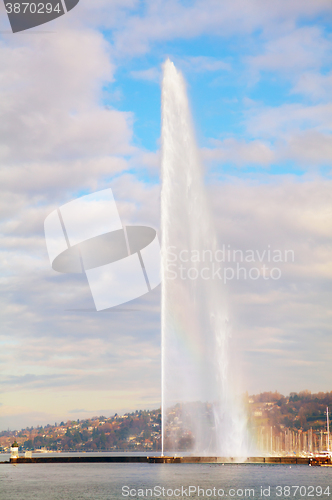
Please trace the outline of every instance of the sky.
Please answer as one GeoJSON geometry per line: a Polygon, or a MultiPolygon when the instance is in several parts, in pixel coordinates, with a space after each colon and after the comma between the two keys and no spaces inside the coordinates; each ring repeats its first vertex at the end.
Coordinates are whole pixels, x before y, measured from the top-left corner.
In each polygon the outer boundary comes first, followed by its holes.
{"type": "Polygon", "coordinates": [[[204,166],[206,187],[213,210],[220,247],[255,252],[269,266],[267,252],[291,250],[293,257],[277,263],[279,279],[233,279],[226,282],[232,343],[241,375],[243,392],[279,391],[285,394],[306,389],[316,392],[332,390],[331,355],[332,202],[331,198],[332,126],[332,6],[330,0],[232,0],[93,0],[83,0],[65,16],[30,31],[12,34],[4,7],[0,1],[0,268],[0,430],[18,428],[160,406],[160,287],[142,297],[120,307],[96,313],[85,276],[55,273],[49,264],[43,228],[46,216],[63,204],[85,194],[112,187],[121,218],[126,224],[140,224],[160,228],[160,178],[161,82],[163,61],[169,57],[185,76],[199,146],[204,166]]]}

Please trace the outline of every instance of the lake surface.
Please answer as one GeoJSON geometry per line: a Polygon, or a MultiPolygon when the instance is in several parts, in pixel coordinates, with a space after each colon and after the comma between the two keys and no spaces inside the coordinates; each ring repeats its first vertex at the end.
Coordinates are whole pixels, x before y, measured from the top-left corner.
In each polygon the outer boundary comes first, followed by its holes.
{"type": "Polygon", "coordinates": [[[278,499],[315,500],[319,498],[325,500],[332,499],[332,468],[312,467],[305,465],[271,465],[249,464],[245,465],[199,464],[126,464],[91,463],[77,464],[0,464],[0,500],[72,500],[155,499],[183,499],[187,498],[196,499],[249,499],[257,500],[263,498],[278,499]],[[262,487],[266,495],[262,495],[262,487]]]}

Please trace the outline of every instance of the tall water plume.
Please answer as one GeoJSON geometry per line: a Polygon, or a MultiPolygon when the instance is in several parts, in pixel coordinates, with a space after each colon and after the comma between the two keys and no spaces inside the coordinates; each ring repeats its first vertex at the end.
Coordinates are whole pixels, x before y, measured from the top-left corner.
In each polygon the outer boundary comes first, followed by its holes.
{"type": "Polygon", "coordinates": [[[200,156],[197,148],[184,79],[171,61],[167,60],[164,66],[162,89],[162,193],[161,197],[162,215],[162,430],[163,452],[174,452],[186,448],[199,455],[214,454],[220,456],[246,456],[245,415],[240,401],[234,394],[231,382],[233,368],[229,358],[226,302],[222,282],[217,276],[212,280],[213,263],[202,262],[203,255],[209,261],[218,248],[216,235],[207,196],[200,156]],[[208,270],[202,271],[207,264],[208,270]]]}

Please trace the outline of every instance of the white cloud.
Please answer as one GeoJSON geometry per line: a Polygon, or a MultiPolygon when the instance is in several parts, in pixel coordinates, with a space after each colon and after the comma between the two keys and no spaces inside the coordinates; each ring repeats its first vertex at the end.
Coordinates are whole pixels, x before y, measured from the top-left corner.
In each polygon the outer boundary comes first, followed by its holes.
{"type": "MultiPolygon", "coordinates": [[[[72,196],[72,191],[78,191],[81,189],[95,190],[104,185],[103,179],[121,172],[129,167],[125,159],[115,156],[104,156],[100,157],[96,156],[96,158],[80,159],[78,158],[72,161],[65,159],[61,161],[54,161],[34,162],[28,163],[23,161],[15,164],[3,167],[0,172],[0,182],[2,182],[2,189],[11,192],[24,194],[39,195],[41,199],[45,197],[49,200],[56,197],[60,201],[66,200],[68,196],[72,196]]],[[[31,198],[28,203],[34,202],[31,198]]]]}
{"type": "MultiPolygon", "coordinates": [[[[332,267],[330,180],[318,179],[305,181],[292,179],[271,183],[259,184],[237,181],[215,184],[213,188],[213,204],[218,223],[219,242],[233,249],[248,249],[259,250],[260,254],[268,248],[294,251],[294,262],[272,263],[265,257],[264,262],[267,267],[280,267],[282,274],[279,280],[256,280],[234,279],[228,283],[233,339],[238,355],[244,361],[245,386],[252,390],[271,390],[271,385],[286,393],[290,390],[289,380],[295,391],[307,386],[313,390],[329,390],[329,353],[331,349],[331,339],[330,312],[332,267]],[[317,364],[321,373],[325,373],[327,383],[322,385],[322,378],[316,379],[317,364]],[[295,358],[298,362],[292,363],[295,358]]],[[[262,264],[257,262],[246,266],[259,268],[262,264]]]]}
{"type": "Polygon", "coordinates": [[[0,79],[0,106],[1,160],[12,163],[16,160],[33,161],[91,157],[101,157],[107,155],[127,154],[133,151],[130,146],[132,121],[131,114],[103,108],[100,102],[103,83],[112,81],[114,68],[109,59],[107,44],[99,34],[91,32],[68,32],[54,37],[50,34],[31,38],[21,46],[18,38],[10,45],[2,43],[0,61],[1,72],[0,79]]]}
{"type": "MultiPolygon", "coordinates": [[[[49,419],[52,403],[47,396],[50,387],[61,392],[68,386],[72,395],[80,388],[102,388],[98,396],[102,402],[109,388],[110,381],[117,377],[117,394],[114,405],[125,407],[132,398],[135,384],[135,403],[139,403],[142,387],[147,387],[147,380],[155,381],[159,376],[159,343],[154,332],[158,331],[155,311],[160,292],[142,298],[131,311],[96,316],[90,291],[84,276],[56,274],[49,265],[43,232],[43,220],[53,209],[85,192],[109,186],[109,178],[135,167],[134,156],[148,168],[155,168],[156,156],[131,146],[133,114],[106,108],[102,103],[103,85],[113,83],[114,66],[111,62],[110,47],[99,32],[72,30],[59,34],[13,37],[1,43],[0,64],[0,174],[1,200],[0,204],[2,244],[0,254],[2,299],[1,316],[1,344],[7,347],[1,350],[3,412],[11,422],[15,421],[14,413],[23,413],[22,418],[35,418],[31,409],[49,419]],[[21,391],[23,386],[29,397],[19,396],[24,402],[21,409],[11,397],[12,392],[21,391]],[[133,384],[132,368],[141,373],[133,384]],[[14,375],[12,361],[17,364],[14,375]],[[66,309],[84,309],[75,312],[66,309]],[[109,328],[115,332],[110,336],[109,328]],[[113,364],[110,371],[110,358],[113,364]]],[[[133,175],[121,183],[121,174],[115,183],[120,208],[127,222],[140,218],[148,223],[158,219],[157,201],[158,189],[135,182],[133,175]],[[131,185],[131,196],[126,191],[131,185]],[[143,203],[146,196],[150,203],[143,203]]],[[[65,414],[74,402],[72,398],[67,399],[68,407],[60,396],[59,413],[65,414]]],[[[150,394],[158,403],[159,387],[152,382],[150,394]]],[[[94,408],[102,407],[96,398],[94,408]]]]}
{"type": "MultiPolygon", "coordinates": [[[[157,176],[160,154],[139,150],[131,145],[133,115],[102,106],[103,86],[114,82],[114,61],[146,52],[155,41],[183,39],[207,33],[222,36],[239,33],[245,35],[263,29],[262,39],[266,40],[265,52],[250,61],[256,69],[288,70],[319,67],[329,48],[329,43],[317,29],[295,27],[297,19],[332,12],[331,0],[299,0],[268,3],[264,0],[221,2],[202,0],[185,5],[176,1],[150,1],[143,13],[133,10],[140,5],[133,1],[97,0],[93,3],[80,2],[73,16],[65,16],[49,27],[60,29],[57,34],[11,37],[1,41],[0,66],[0,157],[3,163],[0,179],[2,190],[0,201],[2,248],[0,255],[2,298],[1,316],[3,348],[0,353],[3,387],[4,428],[21,412],[21,426],[28,424],[27,419],[50,419],[52,404],[62,416],[75,407],[92,411],[103,406],[105,399],[112,401],[106,409],[137,408],[145,401],[159,403],[160,289],[120,310],[98,314],[94,312],[92,298],[84,276],[59,275],[50,268],[42,229],[45,216],[55,208],[83,192],[112,186],[124,223],[159,226],[159,183],[139,181],[125,170],[141,168],[157,176]],[[81,30],[82,25],[113,27],[112,44],[107,44],[102,35],[88,29],[81,30]],[[288,54],[287,43],[293,47],[288,54]]],[[[244,359],[249,381],[255,392],[264,379],[264,389],[271,390],[271,384],[285,391],[301,389],[309,380],[313,390],[329,382],[330,310],[329,282],[331,277],[330,216],[330,181],[318,179],[308,182],[272,180],[266,175],[261,186],[249,181],[245,184],[233,179],[224,184],[216,182],[210,193],[218,224],[220,240],[237,248],[265,249],[267,245],[284,249],[295,249],[295,262],[282,265],[282,280],[274,282],[233,281],[229,286],[234,339],[238,339],[239,356],[244,359]],[[318,378],[316,364],[321,363],[318,378]]],[[[204,158],[213,161],[230,161],[241,167],[249,163],[267,166],[274,160],[292,158],[299,161],[324,162],[330,158],[331,105],[306,106],[297,104],[263,108],[251,102],[245,119],[249,140],[233,138],[212,142],[212,148],[203,150],[204,158]]],[[[200,56],[181,58],[191,71],[221,71],[230,69],[223,60],[200,56]]],[[[300,78],[294,88],[308,95],[328,97],[329,77],[315,78],[306,82],[300,78]]],[[[158,79],[158,68],[132,72],[133,78],[158,79]]]]}
{"type": "Polygon", "coordinates": [[[332,8],[329,0],[318,0],[314,3],[310,0],[295,0],[291,2],[284,0],[278,2],[268,3],[263,0],[254,0],[249,3],[245,0],[236,0],[222,3],[214,0],[198,0],[188,5],[183,5],[179,0],[146,2],[146,9],[143,15],[139,14],[128,16],[123,24],[119,25],[114,37],[116,50],[120,53],[127,54],[141,54],[147,52],[151,44],[155,42],[169,40],[176,38],[186,39],[206,34],[212,34],[220,36],[228,36],[234,34],[248,34],[256,30],[264,28],[264,33],[275,33],[295,25],[297,19],[331,12],[332,8]]]}
{"type": "Polygon", "coordinates": [[[314,100],[330,100],[332,91],[332,73],[323,74],[316,72],[307,72],[300,75],[297,81],[292,90],[292,93],[297,94],[302,94],[309,97],[314,100]]]}
{"type": "Polygon", "coordinates": [[[119,177],[112,182],[112,187],[121,218],[127,224],[138,224],[147,225],[159,230],[160,220],[160,184],[150,184],[138,181],[134,175],[126,174],[119,177]]]}
{"type": "MultiPolygon", "coordinates": [[[[12,271],[12,278],[3,284],[4,298],[1,311],[2,339],[9,342],[1,352],[3,388],[8,387],[3,399],[13,415],[15,409],[10,406],[11,394],[21,395],[23,387],[31,402],[23,404],[22,412],[47,410],[38,400],[52,387],[52,392],[69,395],[58,403],[63,416],[74,404],[69,394],[81,393],[74,405],[78,408],[101,408],[103,397],[113,398],[114,404],[109,412],[128,406],[128,401],[138,405],[148,396],[158,404],[159,387],[160,291],[122,307],[128,311],[95,313],[87,283],[80,277],[57,274],[50,268],[42,235],[33,239],[27,235],[38,230],[37,225],[18,241],[12,241],[12,246],[4,256],[7,265],[12,271]],[[96,386],[98,388],[91,407],[83,403],[96,386]],[[114,379],[122,400],[108,389],[114,379]],[[35,390],[39,399],[32,397],[35,390]]],[[[239,358],[243,358],[247,377],[246,386],[250,390],[277,388],[289,392],[289,378],[292,378],[292,390],[303,389],[303,383],[313,390],[325,388],[312,371],[320,362],[320,373],[327,384],[329,362],[324,353],[329,352],[330,319],[329,315],[330,293],[326,283],[332,276],[330,233],[330,182],[321,179],[305,182],[286,180],[278,183],[252,184],[229,179],[228,183],[214,183],[209,190],[217,223],[220,245],[225,244],[237,249],[253,249],[261,252],[269,246],[273,249],[293,249],[295,257],[294,262],[281,263],[282,279],[275,281],[236,280],[229,282],[232,331],[239,358]],[[264,385],[259,380],[264,372],[264,385]],[[300,361],[292,364],[293,358],[300,361]]],[[[159,185],[150,186],[136,180],[133,175],[122,175],[111,183],[122,216],[127,223],[159,224],[159,185]]],[[[42,214],[30,210],[23,222],[36,218],[42,221],[42,214]]]]}
{"type": "Polygon", "coordinates": [[[307,26],[290,30],[288,33],[279,35],[278,37],[267,41],[264,47],[263,53],[255,56],[248,56],[247,61],[253,70],[258,71],[279,71],[292,73],[311,68],[319,68],[326,59],[332,48],[331,43],[324,35],[321,29],[316,26],[310,27],[307,26]]]}
{"type": "Polygon", "coordinates": [[[231,65],[223,60],[219,60],[213,57],[203,56],[189,56],[181,59],[175,58],[176,63],[183,67],[185,69],[190,71],[199,72],[213,72],[223,70],[229,71],[231,69],[231,65]]]}
{"type": "Polygon", "coordinates": [[[295,160],[300,167],[304,169],[309,167],[317,168],[323,165],[329,165],[332,160],[331,138],[332,130],[332,104],[328,102],[309,106],[301,103],[297,104],[284,104],[277,107],[260,106],[254,105],[245,112],[245,125],[249,136],[271,144],[270,148],[274,153],[274,160],[281,163],[290,159],[295,160]]]}
{"type": "Polygon", "coordinates": [[[153,67],[145,70],[131,71],[130,74],[134,79],[142,80],[159,83],[161,78],[161,74],[160,69],[153,67]]]}
{"type": "Polygon", "coordinates": [[[263,166],[269,166],[273,161],[275,157],[273,150],[269,145],[259,140],[255,140],[247,142],[235,139],[236,138],[229,138],[222,141],[216,140],[210,141],[215,148],[204,148],[202,151],[203,160],[207,161],[230,162],[235,165],[241,167],[253,164],[263,166]]]}
{"type": "Polygon", "coordinates": [[[302,131],[304,132],[291,135],[283,146],[280,147],[279,154],[279,158],[281,161],[285,159],[290,159],[294,160],[305,168],[309,165],[315,167],[322,165],[328,165],[332,171],[331,165],[332,163],[332,145],[331,134],[321,133],[315,130],[302,131]]]}
{"type": "Polygon", "coordinates": [[[246,124],[248,133],[252,136],[256,137],[283,138],[287,137],[291,132],[309,129],[313,129],[319,132],[330,132],[332,129],[332,103],[309,106],[300,103],[298,104],[286,104],[276,107],[252,107],[247,113],[247,119],[246,124]]]}

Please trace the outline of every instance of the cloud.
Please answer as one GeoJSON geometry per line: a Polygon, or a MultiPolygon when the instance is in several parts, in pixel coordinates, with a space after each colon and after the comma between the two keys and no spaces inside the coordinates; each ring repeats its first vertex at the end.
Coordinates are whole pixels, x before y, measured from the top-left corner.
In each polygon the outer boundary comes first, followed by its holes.
{"type": "Polygon", "coordinates": [[[311,72],[307,72],[300,75],[297,81],[292,90],[292,94],[301,94],[307,96],[313,100],[329,100],[331,95],[332,89],[332,72],[325,74],[311,72]]]}
{"type": "Polygon", "coordinates": [[[154,67],[145,70],[131,71],[130,74],[134,79],[143,80],[151,82],[159,83],[161,78],[161,74],[160,69],[154,67]]]}
{"type": "MultiPolygon", "coordinates": [[[[0,71],[0,164],[0,205],[2,244],[0,255],[2,298],[1,315],[2,415],[1,428],[61,420],[84,407],[89,415],[100,407],[106,413],[150,405],[158,407],[160,399],[160,288],[115,313],[97,314],[85,276],[56,274],[49,265],[43,233],[43,222],[46,215],[65,202],[92,191],[112,186],[122,220],[127,224],[147,224],[159,229],[160,215],[159,153],[133,147],[134,114],[105,106],[105,89],[112,94],[117,66],[157,46],[156,58],[131,72],[132,78],[155,82],[160,78],[154,61],[170,49],[159,42],[189,39],[206,34],[224,38],[239,34],[252,57],[244,59],[255,72],[277,72],[290,78],[294,91],[318,100],[329,99],[330,75],[316,73],[328,58],[329,39],[319,28],[297,27],[300,21],[332,13],[330,0],[300,0],[276,2],[237,0],[231,3],[208,0],[186,3],[175,1],[147,1],[143,11],[135,1],[96,0],[93,4],[80,2],[73,16],[65,16],[50,26],[57,34],[1,38],[0,71]],[[95,27],[111,28],[104,37],[95,27]]],[[[232,280],[228,285],[234,346],[237,360],[242,359],[247,390],[299,390],[309,383],[311,390],[328,388],[331,344],[329,310],[331,301],[330,180],[325,178],[270,177],[267,173],[242,181],[214,172],[208,177],[209,197],[217,222],[220,245],[263,251],[268,247],[294,250],[295,262],[281,263],[281,280],[232,280]]],[[[302,103],[263,106],[247,99],[248,106],[243,116],[244,134],[213,141],[201,153],[207,162],[231,162],[237,166],[256,165],[264,167],[291,159],[305,165],[327,164],[330,158],[331,106],[327,101],[309,106],[302,103]]],[[[239,59],[184,55],[178,58],[189,73],[228,71],[227,76],[234,72],[239,59]]],[[[220,137],[217,124],[215,137],[220,137]]]]}
{"type": "Polygon", "coordinates": [[[190,57],[186,57],[181,59],[175,58],[176,62],[180,64],[184,69],[195,72],[213,72],[223,70],[228,72],[231,68],[230,64],[212,57],[204,56],[192,56],[190,57]]]}
{"type": "MultiPolygon", "coordinates": [[[[43,220],[52,210],[84,193],[109,187],[110,178],[118,176],[114,186],[121,215],[128,223],[132,220],[158,221],[158,188],[138,182],[132,174],[122,179],[123,172],[140,167],[155,169],[158,161],[155,155],[132,146],[133,114],[106,107],[103,103],[103,86],[113,85],[115,68],[111,60],[110,46],[99,32],[75,29],[62,31],[60,36],[42,35],[1,40],[0,71],[0,176],[1,196],[0,206],[2,243],[0,253],[2,301],[1,314],[1,376],[3,421],[28,423],[39,417],[47,421],[54,416],[49,410],[54,403],[49,397],[50,392],[73,394],[80,391],[85,397],[90,388],[102,395],[91,399],[91,409],[101,407],[98,401],[112,400],[113,409],[124,408],[132,399],[138,407],[142,387],[150,385],[151,398],[158,404],[159,351],[158,322],[160,291],[142,298],[126,312],[97,316],[85,276],[54,274],[48,259],[43,231],[43,220]],[[23,403],[21,409],[12,397],[14,392],[23,403]],[[117,387],[105,400],[105,393],[110,390],[110,383],[117,387]],[[36,417],[30,409],[41,410],[36,417]],[[133,383],[133,370],[139,374],[133,383]],[[13,372],[13,360],[17,367],[13,372]]],[[[66,415],[72,407],[83,408],[82,400],[59,395],[57,417],[66,415]]]]}
{"type": "Polygon", "coordinates": [[[332,8],[328,0],[319,0],[315,3],[308,0],[296,0],[292,2],[282,1],[268,4],[262,0],[255,0],[249,4],[244,0],[236,0],[231,3],[222,3],[211,0],[198,0],[189,4],[185,5],[179,1],[147,1],[145,13],[132,14],[125,18],[125,22],[121,23],[114,35],[115,49],[121,54],[142,54],[147,52],[153,43],[178,38],[187,39],[206,34],[226,37],[235,34],[249,34],[264,27],[264,33],[273,33],[287,26],[294,25],[299,18],[304,18],[326,13],[331,13],[332,8]]]}
{"type": "Polygon", "coordinates": [[[320,68],[326,59],[331,50],[331,43],[326,37],[321,29],[316,26],[306,26],[294,29],[285,34],[281,34],[277,37],[267,41],[264,47],[263,53],[255,56],[248,56],[247,61],[253,71],[274,71],[292,73],[297,73],[302,70],[312,68],[320,68]]]}
{"type": "Polygon", "coordinates": [[[332,111],[332,104],[328,102],[309,106],[302,103],[285,104],[275,107],[252,105],[245,113],[245,123],[247,134],[251,137],[259,138],[260,142],[264,141],[271,152],[270,159],[280,163],[290,160],[295,161],[299,167],[305,170],[309,167],[316,168],[330,164],[332,159],[331,141],[332,125],[331,115],[332,111]]]}
{"type": "Polygon", "coordinates": [[[0,428],[4,430],[10,429],[11,430],[26,428],[27,426],[31,426],[46,425],[55,421],[51,412],[27,411],[27,408],[6,407],[2,413],[0,417],[0,428]]]}
{"type": "Polygon", "coordinates": [[[100,105],[102,85],[107,82],[112,82],[114,69],[107,54],[108,47],[101,35],[93,32],[68,32],[62,32],[61,37],[30,37],[29,42],[21,45],[16,41],[11,45],[2,43],[0,61],[1,66],[0,107],[1,120],[0,125],[1,138],[0,151],[0,161],[12,164],[16,160],[27,162],[51,160],[98,158],[107,156],[131,153],[130,142],[132,133],[131,128],[131,114],[108,109],[100,105]]]}
{"type": "Polygon", "coordinates": [[[331,117],[332,103],[320,104],[310,106],[300,103],[295,104],[284,104],[277,107],[254,107],[248,110],[246,123],[247,129],[251,136],[262,137],[270,137],[277,138],[286,137],[291,132],[307,129],[314,129],[319,132],[328,132],[332,130],[332,121],[331,117]]]}
{"type": "Polygon", "coordinates": [[[135,157],[133,164],[134,163],[136,168],[143,167],[147,169],[148,169],[151,174],[159,175],[160,165],[160,151],[153,152],[145,151],[140,151],[135,157]]]}
{"type": "Polygon", "coordinates": [[[284,146],[280,148],[279,156],[280,160],[289,159],[295,160],[299,164],[305,167],[309,165],[316,167],[322,165],[326,165],[331,167],[332,157],[332,149],[331,134],[321,133],[315,130],[308,130],[290,136],[284,146]]]}
{"type": "Polygon", "coordinates": [[[209,162],[214,161],[223,162],[230,162],[239,167],[244,167],[253,164],[263,166],[269,166],[273,161],[275,157],[274,153],[271,147],[263,142],[258,140],[249,141],[239,140],[232,138],[228,138],[221,141],[217,140],[209,141],[216,147],[212,148],[204,148],[202,151],[203,159],[209,162]]]}
{"type": "MultiPolygon", "coordinates": [[[[22,161],[10,166],[5,165],[1,170],[0,175],[0,181],[2,182],[3,196],[8,192],[24,195],[30,194],[29,203],[33,204],[39,195],[39,204],[41,197],[50,201],[55,198],[59,201],[68,201],[69,193],[80,189],[95,190],[101,189],[104,184],[103,180],[110,176],[118,174],[129,168],[128,163],[124,158],[113,156],[96,157],[96,158],[81,159],[57,161],[26,162],[22,161]]],[[[14,215],[12,206],[12,215],[14,215]]],[[[20,198],[21,203],[24,201],[20,198]]]]}
{"type": "MultiPolygon", "coordinates": [[[[238,356],[243,359],[247,377],[246,388],[270,389],[271,383],[289,393],[289,376],[294,390],[303,388],[303,379],[313,390],[322,388],[321,383],[310,370],[315,370],[318,362],[324,381],[328,365],[330,321],[328,313],[330,300],[327,282],[332,277],[329,216],[331,183],[321,179],[305,182],[284,179],[278,183],[252,184],[232,179],[222,183],[215,181],[210,188],[209,196],[214,208],[220,244],[243,250],[254,249],[262,253],[269,245],[273,249],[293,249],[296,260],[280,264],[282,275],[281,280],[271,281],[242,279],[230,281],[228,286],[233,336],[238,356]],[[269,377],[264,377],[264,384],[259,381],[268,368],[269,377]],[[291,363],[292,359],[303,360],[303,363],[291,363]],[[316,339],[313,344],[312,330],[316,339]],[[279,372],[282,365],[286,371],[279,372]]],[[[24,390],[26,394],[52,392],[80,393],[76,407],[91,411],[102,406],[99,400],[111,388],[121,392],[122,402],[110,405],[109,411],[125,407],[134,390],[136,399],[131,405],[142,403],[144,397],[153,397],[158,406],[160,366],[160,290],[148,295],[128,305],[129,312],[101,315],[94,312],[90,292],[83,279],[73,276],[62,276],[50,270],[46,255],[34,269],[24,256],[26,269],[17,267],[12,251],[6,258],[16,272],[15,279],[3,284],[5,296],[1,313],[3,339],[12,339],[1,352],[1,362],[3,367],[2,386],[11,389],[2,395],[7,399],[9,393],[20,394],[24,390]],[[98,387],[92,407],[86,407],[87,394],[98,387]],[[15,377],[12,370],[13,363],[16,367],[15,377]]],[[[119,177],[112,186],[122,212],[128,220],[153,222],[159,219],[156,209],[158,205],[159,186],[148,186],[135,180],[135,176],[125,175],[119,177]]],[[[59,402],[61,410],[51,419],[63,418],[74,406],[69,396],[59,402]]],[[[30,403],[42,410],[40,403],[33,398],[30,403]]],[[[41,238],[37,245],[44,244],[41,238]]]]}
{"type": "MultiPolygon", "coordinates": [[[[331,208],[330,197],[331,181],[324,179],[292,180],[285,177],[284,181],[260,183],[239,181],[214,182],[212,199],[218,226],[219,245],[230,245],[230,249],[258,249],[260,253],[269,248],[294,251],[294,259],[280,264],[271,262],[265,257],[264,262],[267,267],[277,267],[281,269],[280,280],[257,280],[245,279],[243,270],[239,278],[228,282],[230,317],[234,347],[236,358],[242,360],[246,377],[245,387],[257,387],[261,390],[271,390],[271,385],[289,393],[289,379],[296,390],[309,385],[314,390],[323,390],[315,374],[318,366],[328,379],[329,361],[328,353],[331,348],[329,304],[331,297],[329,286],[332,277],[330,212],[331,208]],[[299,360],[292,365],[292,359],[299,360]]],[[[262,266],[257,260],[254,264],[239,264],[246,268],[262,266]]],[[[231,262],[228,266],[237,266],[231,262]]],[[[324,390],[330,389],[324,384],[324,390]]]]}

